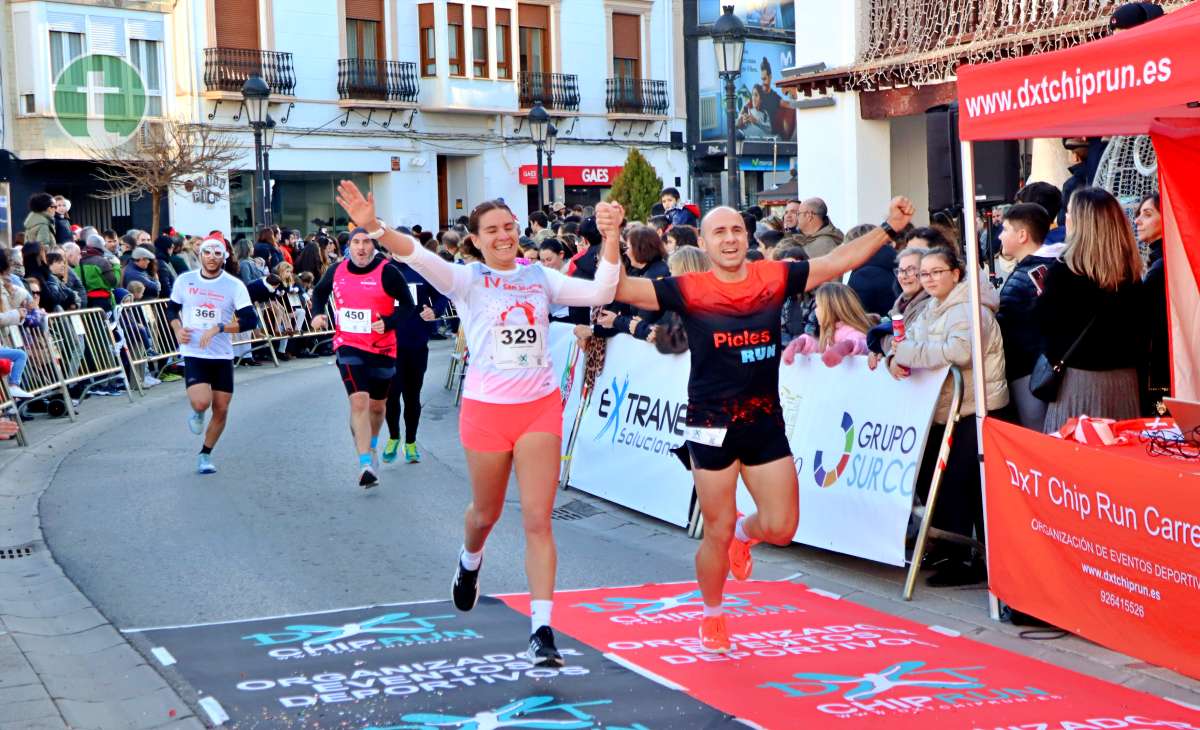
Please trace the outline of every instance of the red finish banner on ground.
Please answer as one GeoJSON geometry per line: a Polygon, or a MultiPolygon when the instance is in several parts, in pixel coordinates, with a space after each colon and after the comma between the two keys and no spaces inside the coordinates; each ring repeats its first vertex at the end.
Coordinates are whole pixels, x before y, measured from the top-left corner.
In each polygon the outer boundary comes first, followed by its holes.
{"type": "MultiPolygon", "coordinates": [[[[554,178],[563,180],[566,186],[591,186],[610,187],[623,170],[623,166],[569,166],[555,165],[553,168],[554,178]]],[[[519,169],[519,180],[521,185],[537,185],[537,165],[522,165],[519,169]]],[[[543,166],[543,175],[549,178],[550,168],[543,166]]]]}
{"type": "Polygon", "coordinates": [[[1200,635],[1189,622],[1200,613],[1200,478],[1197,465],[1165,457],[1151,461],[1120,455],[1122,451],[1088,446],[1043,435],[989,418],[984,426],[984,452],[986,457],[989,579],[993,591],[1013,607],[1113,649],[1200,678],[1200,635]]]}
{"type": "MultiPolygon", "coordinates": [[[[557,630],[587,644],[634,671],[762,728],[809,728],[857,730],[945,728],[963,730],[1030,728],[1073,730],[1200,727],[1200,713],[1152,697],[959,636],[952,630],[922,625],[876,611],[793,582],[729,582],[724,605],[735,650],[726,656],[701,652],[697,635],[702,603],[695,583],[557,592],[554,621],[557,630]]],[[[529,599],[525,595],[500,597],[515,609],[528,613],[529,599]]]]}

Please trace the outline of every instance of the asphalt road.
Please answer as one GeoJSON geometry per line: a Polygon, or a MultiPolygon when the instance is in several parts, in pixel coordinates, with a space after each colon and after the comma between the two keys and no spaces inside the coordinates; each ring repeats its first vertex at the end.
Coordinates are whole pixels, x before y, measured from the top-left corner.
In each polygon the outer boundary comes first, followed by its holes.
{"type": "MultiPolygon", "coordinates": [[[[228,427],[214,455],[219,473],[201,477],[193,472],[200,439],[187,431],[184,394],[180,382],[157,387],[175,391],[134,420],[124,422],[104,439],[84,444],[65,460],[40,505],[46,541],[67,574],[118,628],[189,624],[447,597],[469,491],[461,445],[457,436],[457,410],[442,386],[448,349],[436,342],[424,390],[425,411],[418,439],[425,459],[418,465],[384,465],[381,487],[368,491],[357,488],[357,462],[349,435],[347,399],[329,358],[284,366],[287,370],[239,380],[228,427]]],[[[591,499],[605,512],[584,519],[555,522],[559,550],[559,588],[575,588],[690,579],[695,544],[680,530],[591,499]]],[[[514,479],[504,515],[489,541],[482,587],[486,593],[524,592],[523,544],[514,479]]],[[[558,505],[587,497],[571,490],[559,494],[558,505]]]]}

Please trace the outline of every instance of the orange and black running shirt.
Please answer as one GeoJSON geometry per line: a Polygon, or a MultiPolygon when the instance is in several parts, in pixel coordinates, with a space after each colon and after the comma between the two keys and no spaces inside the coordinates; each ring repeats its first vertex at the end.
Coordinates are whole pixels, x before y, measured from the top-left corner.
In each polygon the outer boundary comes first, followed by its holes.
{"type": "Polygon", "coordinates": [[[711,271],[658,279],[653,282],[660,309],[679,313],[683,319],[691,354],[691,369],[688,387],[687,425],[699,427],[726,427],[764,417],[782,418],[778,389],[779,364],[781,352],[781,311],[786,298],[806,290],[809,273],[808,261],[761,261],[747,263],[748,275],[739,282],[722,282],[711,271]]]}

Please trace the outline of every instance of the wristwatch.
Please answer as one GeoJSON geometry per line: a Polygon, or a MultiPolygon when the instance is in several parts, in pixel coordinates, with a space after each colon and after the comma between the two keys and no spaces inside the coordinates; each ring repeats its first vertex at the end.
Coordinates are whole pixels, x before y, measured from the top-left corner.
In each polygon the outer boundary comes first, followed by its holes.
{"type": "Polygon", "coordinates": [[[218,326],[218,332],[221,333],[225,333],[226,329],[226,327],[224,323],[219,323],[218,326]]]}
{"type": "Polygon", "coordinates": [[[887,235],[891,241],[898,243],[904,236],[914,228],[911,222],[900,231],[896,231],[886,220],[878,227],[887,235]]]}

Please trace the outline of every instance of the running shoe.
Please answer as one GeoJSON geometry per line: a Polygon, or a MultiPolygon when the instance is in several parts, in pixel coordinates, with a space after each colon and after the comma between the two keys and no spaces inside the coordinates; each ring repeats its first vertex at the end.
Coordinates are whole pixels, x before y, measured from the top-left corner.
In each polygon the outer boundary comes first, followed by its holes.
{"type": "Polygon", "coordinates": [[[388,439],[382,453],[382,459],[383,463],[392,463],[396,460],[401,441],[397,439],[388,439]]]}
{"type": "Polygon", "coordinates": [[[216,473],[217,470],[215,466],[211,461],[210,455],[202,453],[198,455],[197,466],[197,474],[211,474],[216,473]]]}
{"type": "Polygon", "coordinates": [[[460,552],[459,558],[456,562],[457,568],[452,584],[452,598],[457,609],[464,612],[472,610],[478,601],[479,593],[478,579],[481,566],[474,570],[468,570],[462,565],[460,552]]]}
{"type": "Polygon", "coordinates": [[[151,375],[148,374],[143,377],[143,385],[146,387],[153,387],[159,385],[163,381],[151,375]]]}
{"type": "Polygon", "coordinates": [[[733,648],[727,631],[724,615],[703,617],[700,625],[699,636],[702,648],[708,652],[722,654],[727,653],[733,648]]]}
{"type": "Polygon", "coordinates": [[[411,464],[420,462],[421,457],[416,442],[404,444],[404,452],[405,462],[411,464]]]}
{"type": "Polygon", "coordinates": [[[163,372],[160,377],[161,382],[175,382],[183,380],[183,376],[175,373],[167,372],[163,372]]]}
{"type": "Polygon", "coordinates": [[[205,424],[206,412],[202,412],[192,411],[192,413],[188,419],[188,427],[192,434],[199,435],[203,432],[205,424]]]}
{"type": "MultiPolygon", "coordinates": [[[[730,571],[736,580],[746,580],[750,577],[753,567],[753,561],[751,550],[754,541],[746,542],[737,539],[736,534],[731,541],[728,552],[730,571]]],[[[744,515],[738,514],[739,519],[744,515]]]]}
{"type": "Polygon", "coordinates": [[[19,386],[10,384],[8,387],[8,391],[11,397],[16,398],[24,399],[33,398],[32,394],[25,390],[19,386]]]}
{"type": "Polygon", "coordinates": [[[372,466],[364,466],[360,472],[359,486],[368,489],[376,486],[380,483],[377,474],[372,466]]]}
{"type": "Polygon", "coordinates": [[[530,637],[530,644],[525,656],[534,666],[562,667],[565,663],[555,644],[554,634],[550,626],[541,626],[530,637]]]}

